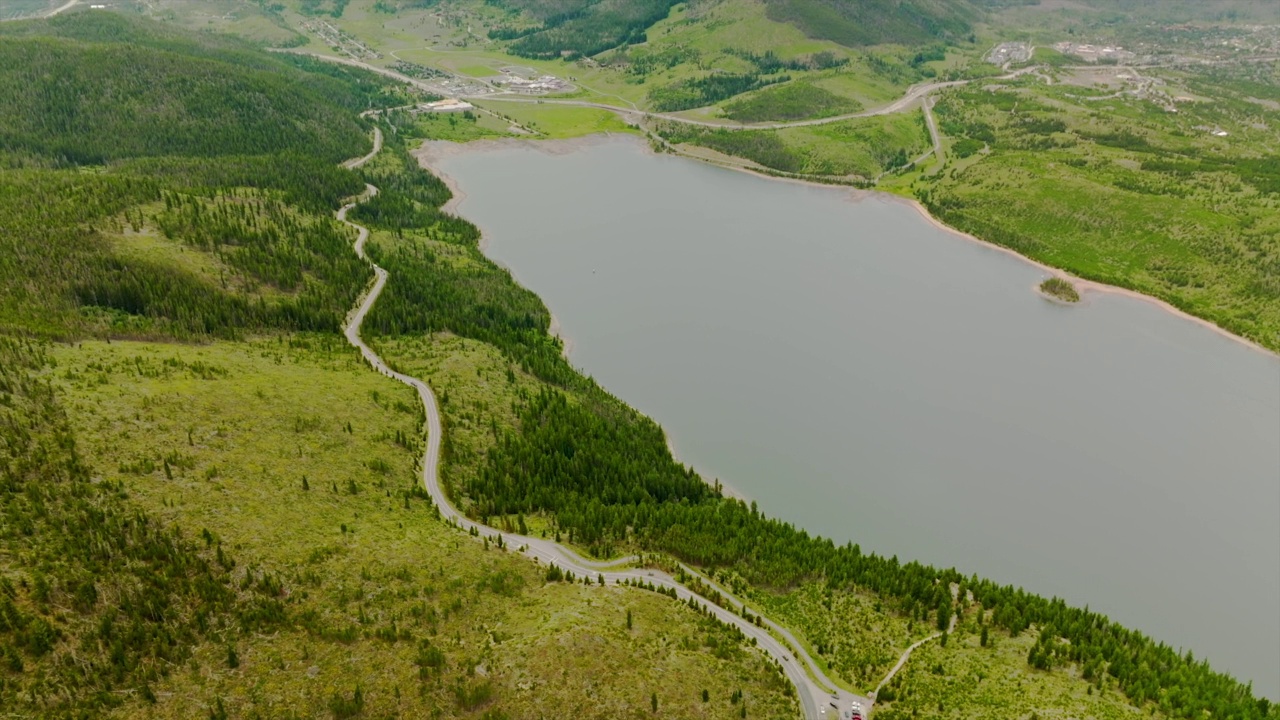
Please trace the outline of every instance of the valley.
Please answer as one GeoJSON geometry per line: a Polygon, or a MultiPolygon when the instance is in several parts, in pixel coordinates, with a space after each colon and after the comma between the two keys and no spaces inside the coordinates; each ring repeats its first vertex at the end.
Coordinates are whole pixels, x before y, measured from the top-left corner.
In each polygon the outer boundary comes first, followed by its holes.
{"type": "Polygon", "coordinates": [[[0,24],[0,120],[0,348],[1,362],[0,703],[22,716],[225,717],[844,717],[856,700],[864,717],[1275,717],[1267,648],[1270,576],[1232,576],[1233,568],[1268,564],[1268,411],[1280,323],[1277,313],[1273,100],[1277,21],[1270,8],[1238,0],[1146,6],[1097,0],[1059,11],[1032,3],[804,0],[662,2],[306,0],[271,3],[120,0],[105,7],[27,3],[0,16],[49,15],[0,24]],[[1194,521],[1238,530],[1220,545],[1137,536],[1109,559],[1113,529],[1182,513],[1108,473],[1159,478],[1198,498],[1207,476],[1227,474],[1194,521]],[[1217,573],[1168,612],[1197,617],[1187,628],[1142,616],[1163,585],[1117,600],[1127,580],[1180,559],[1217,573]],[[956,406],[991,410],[1012,387],[1039,428],[985,427],[942,401],[990,376],[989,393],[956,406]],[[1042,264],[946,235],[901,203],[862,198],[832,225],[823,219],[854,188],[905,197],[947,225],[1042,264]],[[1030,479],[1078,496],[1001,505],[983,486],[1030,479]],[[950,357],[879,401],[848,374],[885,379],[927,357],[950,357]],[[885,241],[952,270],[850,255],[885,241]],[[1056,306],[1036,293],[1047,272],[1080,300],[1056,306]],[[1090,518],[1075,534],[1053,520],[1028,527],[1041,509],[1090,518]],[[1151,297],[1220,331],[1215,333],[1107,287],[1151,297]],[[772,363],[796,350],[844,373],[772,363]],[[1011,565],[1001,550],[1018,531],[1038,536],[1011,565]],[[986,467],[1002,434],[1018,468],[986,467]],[[744,291],[716,278],[770,267],[744,291]],[[953,443],[973,456],[911,465],[953,443]],[[839,299],[817,295],[830,281],[867,294],[839,299]],[[1081,418],[1100,412],[1117,421],[1080,434],[1081,418]],[[921,483],[950,477],[966,503],[921,483]],[[826,348],[844,329],[864,346],[826,348]],[[985,510],[1017,519],[971,527],[985,510]],[[824,396],[845,411],[823,421],[824,396]],[[828,329],[806,335],[797,317],[828,329]]]}

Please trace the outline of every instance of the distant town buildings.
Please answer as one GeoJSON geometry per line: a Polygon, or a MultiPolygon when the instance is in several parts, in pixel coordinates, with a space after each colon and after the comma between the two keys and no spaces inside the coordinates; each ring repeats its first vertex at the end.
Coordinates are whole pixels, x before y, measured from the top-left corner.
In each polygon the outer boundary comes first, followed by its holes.
{"type": "Polygon", "coordinates": [[[1013,63],[1028,62],[1032,57],[1033,47],[1027,43],[1021,42],[1003,42],[991,50],[986,57],[987,62],[1003,67],[1013,63]]]}
{"type": "Polygon", "coordinates": [[[473,104],[454,98],[447,98],[442,100],[420,104],[415,111],[420,112],[433,112],[437,113],[466,111],[474,108],[473,104]]]}
{"type": "Polygon", "coordinates": [[[568,82],[551,75],[543,75],[536,77],[526,78],[504,69],[503,74],[491,80],[494,85],[503,86],[512,91],[533,94],[539,94],[569,91],[572,87],[568,82]]]}
{"type": "Polygon", "coordinates": [[[1061,42],[1054,45],[1054,49],[1066,55],[1077,57],[1088,62],[1110,61],[1117,62],[1128,62],[1133,60],[1136,56],[1133,52],[1129,52],[1118,46],[1097,46],[1089,44],[1078,44],[1070,42],[1061,42]]]}

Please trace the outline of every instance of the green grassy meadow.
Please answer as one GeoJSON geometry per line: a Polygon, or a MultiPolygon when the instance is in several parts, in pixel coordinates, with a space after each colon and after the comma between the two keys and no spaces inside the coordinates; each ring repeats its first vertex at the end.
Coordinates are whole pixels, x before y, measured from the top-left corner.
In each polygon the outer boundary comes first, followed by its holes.
{"type": "Polygon", "coordinates": [[[1175,114],[1153,101],[1125,98],[1081,99],[1078,89],[1065,84],[1050,86],[1030,80],[995,90],[968,88],[944,94],[936,109],[941,127],[954,148],[963,141],[991,148],[933,178],[915,178],[911,189],[945,222],[1082,277],[1150,294],[1269,348],[1280,349],[1280,217],[1274,164],[1265,159],[1280,148],[1280,135],[1262,120],[1265,110],[1251,93],[1267,93],[1256,81],[1221,73],[1211,78],[1190,74],[1166,73],[1172,96],[1212,95],[1212,100],[1178,102],[1175,114]]]}
{"type": "Polygon", "coordinates": [[[485,113],[424,113],[411,117],[396,117],[396,124],[413,137],[458,142],[506,137],[510,137],[509,122],[485,113]]]}
{"type": "Polygon", "coordinates": [[[636,133],[637,129],[625,123],[613,112],[597,108],[544,104],[534,104],[479,100],[476,105],[502,115],[539,134],[538,139],[565,139],[603,133],[636,133]]]}
{"type": "MultiPolygon", "coordinates": [[[[154,684],[155,704],[133,695],[114,714],[119,717],[201,717],[225,710],[228,715],[340,716],[359,690],[365,716],[500,717],[650,717],[650,692],[659,694],[659,717],[740,717],[743,704],[729,699],[742,688],[749,717],[792,717],[785,683],[757,652],[730,642],[724,631],[685,606],[643,589],[546,583],[537,565],[447,527],[415,489],[421,412],[412,390],[370,371],[338,337],[300,335],[211,345],[118,342],[55,346],[49,375],[67,407],[84,452],[103,482],[121,482],[130,502],[159,521],[199,536],[206,532],[237,561],[232,576],[245,583],[273,578],[292,622],[269,634],[230,634],[198,644],[191,659],[154,684]]],[[[446,338],[442,360],[453,373],[486,367],[484,347],[456,353],[446,338]]],[[[468,441],[461,422],[449,429],[460,445],[468,441]]]]}

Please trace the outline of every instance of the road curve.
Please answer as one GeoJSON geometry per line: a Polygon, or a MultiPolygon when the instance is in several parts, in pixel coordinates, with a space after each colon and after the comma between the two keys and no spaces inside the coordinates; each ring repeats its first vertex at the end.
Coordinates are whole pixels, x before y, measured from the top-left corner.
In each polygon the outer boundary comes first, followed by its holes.
{"type": "MultiPolygon", "coordinates": [[[[646,119],[655,119],[712,128],[731,130],[767,130],[822,125],[851,119],[884,115],[900,112],[939,89],[969,84],[974,80],[956,80],[952,81],[922,83],[909,87],[900,98],[886,105],[867,110],[823,118],[799,121],[745,124],[728,121],[699,120],[672,114],[646,111],[587,101],[547,98],[509,97],[493,94],[466,97],[473,100],[534,104],[550,104],[594,108],[610,111],[633,123],[646,119]]],[[[343,58],[295,49],[272,49],[272,51],[306,55],[323,60],[360,68],[395,79],[428,92],[439,92],[441,88],[395,71],[350,58],[343,58]]],[[[1031,66],[1000,76],[982,79],[988,81],[1013,79],[1021,75],[1039,70],[1040,66],[1031,66]]]]}
{"type": "MultiPolygon", "coordinates": [[[[383,136],[380,128],[374,127],[374,141],[372,150],[367,154],[361,157],[348,160],[341,164],[343,168],[350,169],[355,169],[361,167],[373,158],[381,151],[383,143],[383,136]]],[[[362,247],[356,250],[360,257],[364,258],[362,247]]],[[[345,212],[349,207],[340,212],[344,213],[339,219],[345,222],[345,212]]],[[[367,190],[371,190],[376,193],[376,189],[371,186],[367,186],[367,190]]]]}
{"type": "Polygon", "coordinates": [[[80,0],[68,0],[66,3],[48,12],[44,17],[52,17],[70,9],[79,4],[80,0]]]}
{"type": "Polygon", "coordinates": [[[626,119],[655,119],[718,129],[735,130],[762,130],[781,129],[829,124],[851,119],[891,114],[903,111],[922,98],[939,89],[966,84],[970,81],[962,80],[922,84],[909,87],[902,97],[887,105],[868,110],[816,119],[795,121],[745,124],[726,121],[700,120],[667,113],[643,111],[587,101],[509,97],[490,95],[470,98],[476,100],[533,104],[554,104],[603,109],[614,112],[626,119]]]}
{"type": "MultiPolygon", "coordinates": [[[[763,628],[750,622],[731,609],[723,608],[695,594],[663,571],[638,568],[613,570],[607,569],[631,562],[635,558],[624,558],[605,563],[590,561],[552,541],[542,538],[507,534],[469,519],[452,505],[439,482],[439,460],[442,430],[437,402],[431,388],[422,380],[393,370],[360,336],[362,323],[384,289],[388,276],[387,271],[371,261],[364,248],[370,234],[368,229],[347,219],[348,212],[360,202],[377,194],[377,188],[368,184],[363,196],[337,210],[336,219],[357,230],[354,251],[374,269],[375,279],[348,317],[344,329],[345,336],[374,370],[416,389],[425,409],[427,441],[421,464],[423,484],[443,520],[461,530],[496,540],[501,538],[505,546],[540,563],[553,564],[584,578],[601,578],[606,582],[641,581],[657,587],[673,589],[680,600],[697,602],[721,621],[735,626],[776,661],[796,689],[805,717],[810,720],[839,717],[839,713],[826,713],[833,702],[846,714],[854,699],[869,707],[870,700],[842,690],[831,691],[835,686],[789,632],[762,616],[763,628]],[[789,639],[796,649],[795,655],[770,632],[771,627],[789,639]],[[801,658],[818,680],[806,673],[801,658]]],[[[375,127],[374,150],[370,154],[344,163],[344,167],[358,168],[375,156],[382,146],[382,133],[375,127]]]]}

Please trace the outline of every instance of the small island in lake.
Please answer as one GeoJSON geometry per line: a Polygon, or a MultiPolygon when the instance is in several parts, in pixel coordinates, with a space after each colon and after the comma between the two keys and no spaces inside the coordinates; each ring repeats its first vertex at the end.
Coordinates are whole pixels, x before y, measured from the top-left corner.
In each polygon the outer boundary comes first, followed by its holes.
{"type": "Polygon", "coordinates": [[[1080,296],[1078,292],[1071,283],[1061,278],[1054,277],[1046,280],[1039,286],[1040,290],[1052,299],[1070,303],[1074,303],[1080,301],[1080,296]]]}

